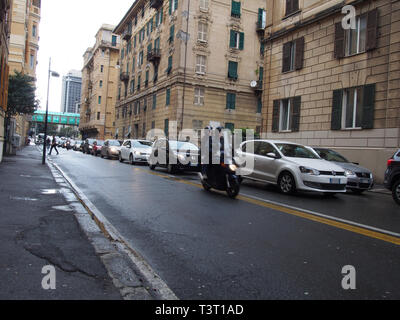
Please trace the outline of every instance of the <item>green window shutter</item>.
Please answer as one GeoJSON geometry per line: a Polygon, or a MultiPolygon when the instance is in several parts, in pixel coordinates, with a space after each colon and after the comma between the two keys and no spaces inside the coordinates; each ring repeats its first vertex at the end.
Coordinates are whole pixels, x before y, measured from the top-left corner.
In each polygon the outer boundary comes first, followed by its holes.
{"type": "Polygon", "coordinates": [[[160,18],[159,23],[160,25],[163,21],[163,8],[161,8],[160,11],[160,18]]]}
{"type": "Polygon", "coordinates": [[[244,33],[241,32],[240,34],[239,41],[239,49],[242,50],[244,49],[244,33]]]}
{"type": "Polygon", "coordinates": [[[234,1],[232,0],[232,3],[231,16],[240,18],[241,12],[241,4],[240,2],[234,1]]]}
{"type": "Polygon", "coordinates": [[[174,40],[174,26],[173,24],[170,28],[170,34],[169,41],[172,43],[174,40]]]}
{"type": "Polygon", "coordinates": [[[148,82],[149,78],[149,72],[147,69],[145,76],[145,81],[148,82]]]}
{"type": "Polygon", "coordinates": [[[343,94],[343,90],[335,90],[333,93],[332,113],[331,120],[331,130],[341,130],[342,118],[342,114],[343,94]]]}
{"type": "Polygon", "coordinates": [[[272,132],[278,132],[279,130],[280,109],[281,100],[274,100],[273,104],[273,108],[272,125],[272,132]]]}
{"type": "Polygon", "coordinates": [[[157,27],[159,24],[159,20],[160,14],[158,10],[155,17],[155,26],[157,27]]]}
{"type": "Polygon", "coordinates": [[[283,45],[283,49],[282,68],[282,72],[285,72],[290,71],[291,63],[291,48],[292,42],[288,42],[283,45]]]}
{"type": "Polygon", "coordinates": [[[300,123],[301,103],[301,97],[300,96],[292,98],[293,108],[291,108],[291,114],[292,118],[291,129],[292,132],[298,132],[299,130],[300,123]]]}
{"type": "Polygon", "coordinates": [[[172,15],[172,1],[174,0],[169,0],[169,15],[172,15]]]}
{"type": "Polygon", "coordinates": [[[363,99],[364,105],[363,104],[362,124],[362,128],[365,129],[373,129],[374,127],[374,116],[375,94],[375,84],[372,84],[364,86],[363,93],[363,99]]]}
{"type": "Polygon", "coordinates": [[[155,110],[156,109],[157,101],[157,96],[155,93],[153,96],[153,102],[152,109],[155,110]]]}
{"type": "Polygon", "coordinates": [[[170,104],[170,93],[171,95],[170,89],[167,89],[166,92],[166,105],[169,106],[170,104]]]}
{"type": "Polygon", "coordinates": [[[260,54],[263,55],[264,55],[265,47],[264,43],[265,42],[261,41],[260,48],[260,54]]]}
{"type": "Polygon", "coordinates": [[[262,98],[260,97],[258,97],[257,104],[257,113],[261,113],[262,111],[262,98]]]}
{"type": "Polygon", "coordinates": [[[164,131],[166,136],[168,136],[169,130],[169,119],[165,119],[164,122],[164,131]]]}
{"type": "Polygon", "coordinates": [[[258,25],[261,26],[262,26],[263,16],[263,14],[264,10],[260,8],[258,10],[258,25]]]}
{"type": "Polygon", "coordinates": [[[263,81],[264,73],[264,69],[265,68],[261,67],[259,69],[259,81],[263,81]]]}
{"type": "Polygon", "coordinates": [[[230,30],[230,48],[234,48],[235,47],[236,37],[236,32],[234,30],[230,30]]]}
{"type": "Polygon", "coordinates": [[[334,57],[337,59],[343,58],[345,55],[345,30],[344,30],[341,22],[339,22],[335,24],[335,31],[334,50],[334,57]]]}
{"type": "Polygon", "coordinates": [[[232,93],[227,93],[227,101],[226,108],[229,109],[235,109],[236,103],[236,94],[232,93]]]}
{"type": "Polygon", "coordinates": [[[172,68],[172,56],[169,56],[168,59],[168,64],[167,73],[169,74],[171,72],[172,68]]]}
{"type": "Polygon", "coordinates": [[[228,78],[235,79],[239,78],[238,77],[237,68],[238,70],[238,64],[237,62],[229,61],[228,68],[228,78]]]}
{"type": "Polygon", "coordinates": [[[150,22],[150,31],[152,34],[153,30],[153,17],[150,22]]]}
{"type": "Polygon", "coordinates": [[[134,37],[134,48],[136,48],[136,34],[134,37]]]}
{"type": "Polygon", "coordinates": [[[178,6],[178,0],[175,0],[175,4],[174,9],[177,10],[178,6]]]}
{"type": "Polygon", "coordinates": [[[232,123],[225,123],[225,129],[228,129],[233,133],[235,129],[235,125],[232,123]]]}

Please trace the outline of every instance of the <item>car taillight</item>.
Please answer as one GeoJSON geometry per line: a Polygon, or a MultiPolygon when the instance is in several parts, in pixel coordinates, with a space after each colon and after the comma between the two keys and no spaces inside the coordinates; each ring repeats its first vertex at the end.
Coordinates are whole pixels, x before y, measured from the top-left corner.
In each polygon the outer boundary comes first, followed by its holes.
{"type": "Polygon", "coordinates": [[[389,159],[387,163],[388,168],[389,167],[394,163],[394,159],[389,159]]]}

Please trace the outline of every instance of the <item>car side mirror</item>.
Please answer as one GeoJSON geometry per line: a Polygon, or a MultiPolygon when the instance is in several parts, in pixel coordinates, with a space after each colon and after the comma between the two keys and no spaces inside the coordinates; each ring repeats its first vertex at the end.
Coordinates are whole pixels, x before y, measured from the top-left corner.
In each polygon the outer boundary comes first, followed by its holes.
{"type": "Polygon", "coordinates": [[[353,164],[357,165],[361,165],[359,163],[355,162],[353,162],[353,164]]]}
{"type": "Polygon", "coordinates": [[[268,153],[267,156],[268,158],[277,159],[278,159],[278,156],[274,153],[268,153]]]}

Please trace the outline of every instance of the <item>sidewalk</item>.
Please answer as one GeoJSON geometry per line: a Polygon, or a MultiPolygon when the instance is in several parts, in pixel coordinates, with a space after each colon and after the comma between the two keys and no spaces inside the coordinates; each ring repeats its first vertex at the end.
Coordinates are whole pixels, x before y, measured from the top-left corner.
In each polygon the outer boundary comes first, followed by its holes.
{"type": "Polygon", "coordinates": [[[42,166],[40,154],[34,146],[30,146],[19,152],[17,156],[4,158],[0,168],[0,300],[30,299],[49,300],[78,300],[97,299],[118,300],[122,299],[120,292],[115,286],[99,256],[81,228],[70,205],[60,191],[60,186],[54,179],[47,165],[42,166]],[[42,268],[48,265],[56,266],[56,290],[43,290],[42,285],[43,276],[42,268]]]}

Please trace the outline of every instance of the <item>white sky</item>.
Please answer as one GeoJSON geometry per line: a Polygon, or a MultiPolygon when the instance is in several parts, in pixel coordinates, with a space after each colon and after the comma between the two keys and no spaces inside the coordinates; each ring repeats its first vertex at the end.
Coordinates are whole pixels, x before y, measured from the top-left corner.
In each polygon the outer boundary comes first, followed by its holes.
{"type": "Polygon", "coordinates": [[[41,102],[41,109],[45,109],[46,105],[47,91],[47,80],[49,61],[50,56],[52,60],[52,70],[60,73],[60,78],[51,78],[50,87],[49,110],[59,112],[61,105],[61,98],[62,76],[66,75],[70,69],[82,70],[83,64],[83,54],[88,47],[92,47],[95,43],[95,35],[103,23],[117,25],[122,19],[130,7],[135,0],[71,0],[67,1],[53,0],[43,0],[41,6],[41,20],[39,28],[39,36],[40,36],[38,57],[37,74],[37,97],[41,102]]]}

